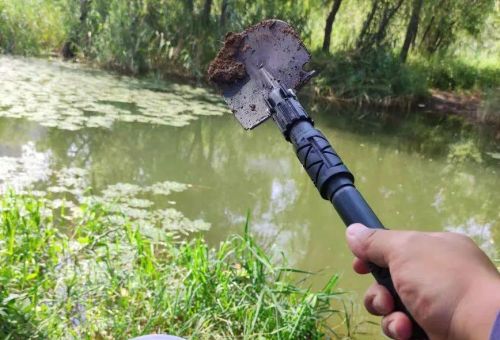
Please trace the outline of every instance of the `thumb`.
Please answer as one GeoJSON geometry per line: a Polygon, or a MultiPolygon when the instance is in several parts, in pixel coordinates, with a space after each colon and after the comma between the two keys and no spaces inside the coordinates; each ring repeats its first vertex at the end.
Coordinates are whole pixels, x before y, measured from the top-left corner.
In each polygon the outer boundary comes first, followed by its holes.
{"type": "Polygon", "coordinates": [[[391,250],[394,237],[394,231],[384,230],[386,229],[372,229],[360,224],[352,224],[347,228],[346,233],[347,242],[349,247],[355,256],[362,260],[374,263],[382,267],[389,267],[388,259],[390,250],[391,250]]]}

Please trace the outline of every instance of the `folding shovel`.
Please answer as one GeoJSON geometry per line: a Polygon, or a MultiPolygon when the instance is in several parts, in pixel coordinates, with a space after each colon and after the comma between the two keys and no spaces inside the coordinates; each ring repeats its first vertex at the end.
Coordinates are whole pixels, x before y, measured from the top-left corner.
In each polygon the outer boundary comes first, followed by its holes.
{"type": "MultiPolygon", "coordinates": [[[[385,228],[354,185],[354,177],[322,133],[313,126],[313,122],[299,102],[294,90],[299,88],[311,78],[314,73],[303,70],[305,65],[310,59],[309,53],[292,27],[280,20],[266,20],[239,33],[230,33],[226,36],[225,43],[208,69],[209,79],[215,83],[222,92],[225,100],[244,129],[252,129],[269,118],[273,119],[287,141],[291,142],[299,159],[323,198],[330,201],[347,226],[353,223],[361,223],[371,228],[385,228]]],[[[413,339],[427,339],[426,334],[409,313],[403,304],[394,287],[389,270],[370,263],[371,272],[378,283],[386,287],[393,296],[396,310],[406,313],[413,322],[413,339]]]]}

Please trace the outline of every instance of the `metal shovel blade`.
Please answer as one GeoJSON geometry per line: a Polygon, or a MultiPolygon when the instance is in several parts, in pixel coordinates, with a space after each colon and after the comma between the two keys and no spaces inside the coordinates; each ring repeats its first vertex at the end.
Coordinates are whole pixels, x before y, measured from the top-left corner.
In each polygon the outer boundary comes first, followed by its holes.
{"type": "Polygon", "coordinates": [[[315,72],[304,71],[304,65],[310,61],[310,55],[294,29],[284,21],[272,19],[264,21],[251,27],[240,33],[230,33],[226,36],[225,44],[211,64],[208,71],[209,79],[215,83],[222,91],[225,100],[242,126],[246,129],[252,129],[270,117],[267,105],[264,99],[268,97],[268,90],[261,79],[263,73],[258,70],[263,67],[281,84],[286,88],[298,89],[310,79],[315,72]]]}

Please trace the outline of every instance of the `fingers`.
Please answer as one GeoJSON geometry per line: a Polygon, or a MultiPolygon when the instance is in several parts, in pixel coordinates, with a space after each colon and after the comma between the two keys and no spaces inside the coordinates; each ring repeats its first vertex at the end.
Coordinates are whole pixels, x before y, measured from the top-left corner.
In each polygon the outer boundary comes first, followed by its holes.
{"type": "Polygon", "coordinates": [[[374,315],[381,316],[387,315],[394,310],[394,301],[389,291],[383,286],[375,283],[370,286],[365,295],[364,304],[369,313],[374,315]]]}
{"type": "Polygon", "coordinates": [[[399,232],[391,231],[380,229],[370,229],[360,224],[352,224],[347,228],[346,235],[348,244],[353,254],[362,260],[371,262],[383,267],[388,267],[388,256],[394,242],[393,240],[399,235],[399,232]]]}
{"type": "Polygon", "coordinates": [[[355,256],[353,263],[353,268],[356,273],[361,274],[366,274],[370,273],[370,269],[367,262],[356,257],[355,256]]]}
{"type": "MultiPolygon", "coordinates": [[[[404,236],[408,236],[408,233],[378,229],[370,229],[360,224],[353,224],[347,228],[346,234],[348,245],[356,257],[353,263],[353,267],[356,272],[360,274],[365,274],[370,272],[368,262],[373,263],[381,267],[389,267],[389,260],[394,249],[399,249],[404,243],[404,236]]],[[[370,287],[365,295],[364,303],[366,308],[370,313],[375,315],[384,316],[382,320],[382,328],[385,334],[394,339],[403,340],[410,339],[412,332],[412,325],[410,319],[403,312],[393,312],[394,308],[394,301],[388,290],[383,286],[375,283],[370,287]]]]}
{"type": "Polygon", "coordinates": [[[412,325],[410,320],[407,315],[401,312],[395,312],[385,316],[382,320],[382,328],[384,333],[389,337],[393,339],[401,340],[405,340],[410,339],[412,332],[412,325]]]}

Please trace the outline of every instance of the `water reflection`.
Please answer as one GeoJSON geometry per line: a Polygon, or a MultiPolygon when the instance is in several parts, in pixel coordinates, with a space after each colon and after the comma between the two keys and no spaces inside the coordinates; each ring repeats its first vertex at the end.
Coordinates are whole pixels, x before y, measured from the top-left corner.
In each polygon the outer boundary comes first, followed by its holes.
{"type": "Polygon", "coordinates": [[[494,241],[492,229],[494,222],[485,223],[481,223],[475,219],[477,217],[472,217],[463,224],[459,225],[450,225],[445,227],[445,230],[448,231],[464,234],[474,239],[476,242],[491,258],[495,259],[497,256],[497,248],[494,241]]]}
{"type": "MultiPolygon", "coordinates": [[[[270,184],[269,191],[261,197],[257,204],[253,209],[250,217],[252,234],[256,236],[264,247],[269,250],[271,258],[277,261],[285,260],[287,265],[294,266],[306,255],[310,239],[310,224],[306,218],[300,218],[296,220],[290,220],[289,216],[292,214],[297,204],[299,193],[296,182],[291,179],[273,178],[270,184]]],[[[237,212],[226,210],[225,212],[232,224],[237,227],[243,225],[248,217],[237,212]]]]}
{"type": "Polygon", "coordinates": [[[51,152],[37,152],[34,143],[31,141],[15,148],[20,150],[16,152],[8,148],[2,147],[0,151],[0,182],[0,193],[4,192],[9,188],[21,192],[30,187],[36,182],[48,180],[51,172],[50,165],[51,152]]]}

